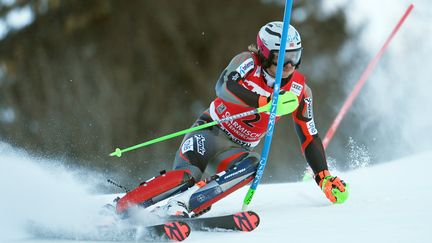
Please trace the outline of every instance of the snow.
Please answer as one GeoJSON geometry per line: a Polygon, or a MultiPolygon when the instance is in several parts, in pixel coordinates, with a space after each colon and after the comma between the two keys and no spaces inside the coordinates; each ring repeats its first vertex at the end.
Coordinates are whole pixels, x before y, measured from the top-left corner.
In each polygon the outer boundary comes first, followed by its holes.
{"type": "MultiPolygon", "coordinates": [[[[35,15],[32,10],[30,5],[26,4],[28,5],[26,5],[22,7],[18,7],[15,9],[9,12],[4,18],[0,18],[0,41],[4,38],[6,37],[10,30],[18,30],[23,28],[31,24],[35,19],[35,15]]],[[[0,4],[9,5],[13,3],[12,1],[7,1],[3,0],[0,4]]]]}
{"type": "MultiPolygon", "coordinates": [[[[305,182],[260,185],[249,207],[260,215],[262,224],[254,231],[249,233],[233,232],[192,232],[187,242],[236,242],[240,241],[255,242],[315,242],[322,241],[369,242],[428,242],[432,236],[430,225],[432,198],[430,174],[432,170],[432,152],[415,155],[371,167],[367,167],[337,174],[350,184],[350,198],[343,205],[331,205],[313,181],[305,182]]],[[[88,186],[76,179],[76,175],[66,168],[49,166],[53,161],[32,158],[25,153],[1,143],[0,150],[2,155],[0,159],[0,180],[2,200],[0,202],[0,242],[22,242],[37,243],[54,241],[35,238],[26,230],[26,224],[33,220],[55,230],[67,229],[79,233],[85,233],[94,228],[98,213],[102,205],[110,202],[117,195],[93,195],[88,192],[88,186]]],[[[234,212],[241,209],[243,199],[248,188],[244,187],[214,205],[208,216],[234,212]]],[[[68,240],[54,239],[55,241],[68,242],[68,240]]]]}
{"type": "Polygon", "coordinates": [[[30,24],[34,21],[35,17],[30,6],[25,6],[12,11],[6,16],[6,21],[12,29],[20,29],[30,24]]]}
{"type": "MultiPolygon", "coordinates": [[[[389,45],[378,64],[369,77],[355,102],[349,111],[362,121],[361,126],[355,129],[364,132],[366,138],[372,128],[377,140],[372,143],[379,147],[387,147],[392,149],[394,154],[409,151],[419,152],[431,149],[432,113],[428,111],[426,103],[430,96],[430,76],[428,68],[432,65],[429,55],[432,51],[432,46],[429,42],[432,38],[432,27],[431,23],[432,11],[432,2],[428,0],[406,0],[394,1],[390,0],[374,1],[370,0],[362,1],[358,0],[354,1],[338,0],[336,1],[323,1],[324,6],[328,7],[328,11],[335,11],[338,7],[345,6],[349,29],[354,32],[362,31],[360,36],[353,41],[370,55],[359,56],[351,51],[344,54],[347,61],[356,58],[365,60],[364,66],[359,67],[357,71],[346,83],[346,94],[348,95],[360,75],[379,50],[410,4],[414,3],[414,8],[389,45]]],[[[335,104],[334,108],[339,112],[340,106],[335,104]]],[[[342,121],[341,127],[347,124],[342,121]]]]}

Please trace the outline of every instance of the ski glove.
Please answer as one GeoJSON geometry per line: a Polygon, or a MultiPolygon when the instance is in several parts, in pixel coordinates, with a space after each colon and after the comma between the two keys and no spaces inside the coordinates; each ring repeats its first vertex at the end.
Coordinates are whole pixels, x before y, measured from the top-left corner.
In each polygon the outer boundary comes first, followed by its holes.
{"type": "Polygon", "coordinates": [[[339,204],[345,202],[348,197],[349,193],[348,192],[348,185],[342,180],[335,176],[331,176],[328,170],[323,170],[315,175],[315,177],[316,181],[326,196],[332,203],[339,204]]]}
{"type": "MultiPolygon", "coordinates": [[[[291,113],[296,110],[299,105],[297,96],[292,92],[290,91],[281,91],[279,94],[278,99],[278,103],[276,113],[277,116],[282,116],[291,113]]],[[[272,103],[271,99],[267,104],[263,106],[264,110],[268,112],[270,112],[272,103]]]]}

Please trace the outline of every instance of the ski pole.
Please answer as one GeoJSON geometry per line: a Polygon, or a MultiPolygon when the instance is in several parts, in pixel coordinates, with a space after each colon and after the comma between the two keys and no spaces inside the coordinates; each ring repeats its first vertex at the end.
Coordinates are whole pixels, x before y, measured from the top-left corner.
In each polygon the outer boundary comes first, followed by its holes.
{"type": "Polygon", "coordinates": [[[250,203],[261,179],[264,171],[271,144],[275,122],[276,116],[280,86],[282,75],[286,44],[290,22],[290,18],[292,5],[292,0],[286,0],[283,23],[281,42],[278,57],[276,75],[274,87],[273,96],[272,102],[270,110],[270,114],[264,146],[261,154],[261,158],[259,163],[255,177],[244,199],[242,209],[244,211],[246,211],[248,206],[250,203]]]}
{"type": "Polygon", "coordinates": [[[107,179],[107,182],[123,190],[127,193],[131,191],[130,190],[124,186],[121,185],[114,181],[110,179],[107,179]]]}
{"type": "Polygon", "coordinates": [[[157,138],[150,140],[146,142],[135,145],[124,149],[116,148],[115,151],[110,154],[110,156],[114,156],[121,157],[122,153],[137,149],[143,147],[163,141],[191,132],[199,130],[213,126],[218,124],[235,120],[240,118],[259,113],[269,111],[269,106],[263,106],[258,108],[231,116],[220,119],[198,126],[193,127],[157,138]]]}
{"type": "Polygon", "coordinates": [[[387,39],[382,47],[376,55],[371,61],[363,73],[345,102],[336,117],[331,126],[327,132],[323,140],[323,145],[326,149],[338,127],[343,118],[362,88],[364,84],[382,56],[387,47],[407,17],[410,13],[414,6],[415,5],[411,4],[410,5],[405,12],[387,39]]]}

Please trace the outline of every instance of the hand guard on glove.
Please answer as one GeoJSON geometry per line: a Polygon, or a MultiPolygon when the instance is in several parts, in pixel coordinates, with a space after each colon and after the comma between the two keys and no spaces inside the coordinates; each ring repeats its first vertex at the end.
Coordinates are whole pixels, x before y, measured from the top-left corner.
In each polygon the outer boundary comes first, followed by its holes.
{"type": "MultiPolygon", "coordinates": [[[[293,92],[289,91],[281,91],[279,94],[278,99],[278,103],[276,113],[277,116],[281,116],[289,114],[296,110],[299,105],[298,99],[296,95],[293,92]]],[[[268,98],[268,103],[262,107],[265,107],[265,111],[270,112],[271,108],[271,103],[272,105],[271,99],[268,98]]]]}
{"type": "Polygon", "coordinates": [[[335,176],[331,176],[328,170],[323,170],[315,175],[315,179],[318,184],[326,196],[332,203],[339,204],[345,202],[348,197],[349,193],[348,192],[348,185],[342,180],[335,176]]]}

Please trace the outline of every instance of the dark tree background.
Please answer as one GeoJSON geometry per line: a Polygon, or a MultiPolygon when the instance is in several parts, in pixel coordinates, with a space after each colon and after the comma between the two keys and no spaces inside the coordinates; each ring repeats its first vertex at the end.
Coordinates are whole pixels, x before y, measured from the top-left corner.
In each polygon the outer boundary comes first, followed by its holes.
{"type": "MultiPolygon", "coordinates": [[[[0,12],[3,16],[19,6],[31,5],[36,17],[34,22],[25,28],[8,34],[0,43],[0,108],[13,110],[13,121],[0,122],[0,139],[15,146],[23,148],[33,154],[50,158],[62,158],[72,165],[104,173],[115,173],[122,183],[131,184],[152,176],[160,170],[170,168],[181,137],[125,154],[122,158],[112,158],[107,155],[117,147],[127,147],[157,137],[189,127],[195,119],[208,105],[214,97],[214,85],[220,73],[234,55],[247,49],[248,45],[255,42],[257,31],[266,22],[283,19],[283,6],[271,1],[245,0],[239,1],[217,0],[156,1],[144,0],[121,1],[109,0],[76,1],[41,0],[37,1],[17,1],[13,6],[1,6],[0,12]]],[[[337,112],[329,108],[340,104],[345,94],[340,84],[350,69],[349,63],[341,63],[335,56],[350,36],[345,29],[345,18],[341,10],[328,16],[322,13],[319,1],[296,1],[291,22],[300,31],[305,49],[301,69],[307,76],[314,92],[316,121],[322,137],[337,112]]],[[[290,117],[285,117],[277,128],[265,177],[266,181],[286,181],[298,179],[306,166],[290,117]]]]}

